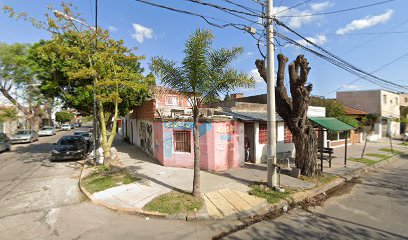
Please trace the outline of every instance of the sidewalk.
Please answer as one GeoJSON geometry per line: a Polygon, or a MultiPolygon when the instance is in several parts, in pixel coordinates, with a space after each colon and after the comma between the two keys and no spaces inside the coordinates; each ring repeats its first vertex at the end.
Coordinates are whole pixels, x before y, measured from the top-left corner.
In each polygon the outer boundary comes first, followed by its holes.
{"type": "MultiPolygon", "coordinates": [[[[191,192],[193,179],[193,169],[167,167],[161,166],[158,162],[136,146],[124,143],[118,140],[114,143],[121,161],[131,175],[144,179],[140,182],[119,186],[95,193],[90,196],[93,202],[117,210],[140,213],[147,213],[142,210],[143,206],[155,198],[171,191],[191,192]]],[[[196,214],[195,218],[215,219],[226,218],[237,218],[254,215],[260,209],[264,209],[269,207],[265,199],[256,197],[248,194],[250,184],[266,181],[266,164],[248,164],[242,167],[221,172],[215,172],[201,171],[201,190],[206,205],[196,214]]],[[[332,168],[328,168],[328,162],[324,162],[324,172],[332,173],[343,176],[366,165],[362,163],[348,161],[346,168],[343,164],[344,147],[335,148],[335,157],[332,162],[332,168]]],[[[292,189],[303,190],[312,189],[315,184],[281,174],[281,186],[292,189]]],[[[390,154],[378,150],[389,146],[385,142],[367,143],[366,153],[390,154]]],[[[348,145],[348,156],[355,157],[360,155],[364,144],[348,145]]],[[[396,143],[394,149],[402,150],[407,148],[396,143]]],[[[373,160],[382,160],[377,158],[372,157],[373,160]]],[[[178,217],[185,219],[185,215],[178,217]]],[[[163,215],[155,213],[153,215],[163,215]]]]}

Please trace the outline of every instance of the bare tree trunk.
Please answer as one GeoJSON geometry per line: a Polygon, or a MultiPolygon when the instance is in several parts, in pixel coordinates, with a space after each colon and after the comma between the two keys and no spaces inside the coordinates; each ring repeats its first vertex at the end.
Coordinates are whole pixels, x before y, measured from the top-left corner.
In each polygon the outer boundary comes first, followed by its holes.
{"type": "Polygon", "coordinates": [[[199,137],[198,124],[199,114],[199,110],[197,101],[195,99],[193,109],[193,124],[194,128],[193,132],[194,142],[194,167],[193,188],[193,193],[192,191],[193,196],[199,197],[200,195],[200,154],[199,137]]]}
{"type": "MultiPolygon", "coordinates": [[[[288,59],[281,54],[278,54],[278,63],[277,84],[275,88],[277,111],[285,122],[292,134],[296,152],[296,158],[295,162],[297,167],[300,168],[303,175],[310,176],[314,175],[316,171],[317,145],[316,135],[312,126],[307,119],[307,115],[310,93],[312,89],[312,84],[306,85],[308,74],[310,70],[307,61],[302,54],[299,56],[288,66],[289,72],[290,91],[292,99],[289,98],[286,88],[284,84],[285,69],[288,59]]],[[[255,64],[262,78],[267,82],[267,76],[265,68],[265,62],[262,60],[256,60],[255,64]]]]}

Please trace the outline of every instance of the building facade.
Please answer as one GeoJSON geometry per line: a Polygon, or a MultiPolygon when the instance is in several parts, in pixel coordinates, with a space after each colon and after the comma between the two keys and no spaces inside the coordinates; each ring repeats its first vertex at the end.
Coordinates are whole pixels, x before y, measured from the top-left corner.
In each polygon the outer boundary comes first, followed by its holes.
{"type": "Polygon", "coordinates": [[[400,118],[400,95],[389,91],[381,90],[367,90],[365,91],[353,91],[337,92],[336,97],[338,101],[347,106],[366,112],[370,114],[375,114],[379,116],[379,121],[374,127],[374,134],[378,138],[385,137],[389,135],[394,136],[399,136],[400,132],[400,124],[398,119],[400,118]]]}

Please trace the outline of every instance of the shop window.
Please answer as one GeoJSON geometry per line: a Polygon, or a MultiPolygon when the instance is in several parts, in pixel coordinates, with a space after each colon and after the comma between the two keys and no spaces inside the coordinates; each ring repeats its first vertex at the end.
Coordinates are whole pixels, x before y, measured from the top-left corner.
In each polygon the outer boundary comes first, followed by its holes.
{"type": "Polygon", "coordinates": [[[176,130],[178,131],[173,131],[174,141],[174,148],[175,152],[187,152],[191,153],[191,133],[190,131],[182,130],[176,130]]]}

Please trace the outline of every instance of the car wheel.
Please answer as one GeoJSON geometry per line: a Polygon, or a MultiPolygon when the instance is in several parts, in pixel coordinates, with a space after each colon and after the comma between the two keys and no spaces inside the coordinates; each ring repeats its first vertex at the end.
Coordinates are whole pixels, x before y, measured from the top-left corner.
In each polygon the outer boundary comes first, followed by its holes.
{"type": "Polygon", "coordinates": [[[7,151],[11,152],[12,150],[12,145],[10,144],[7,149],[7,151]]]}

